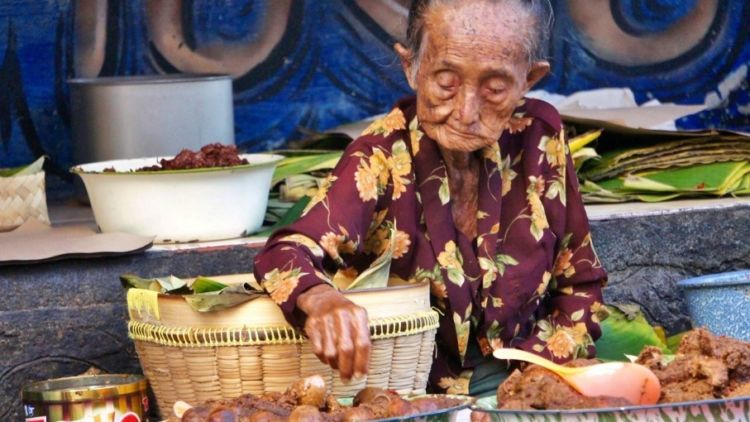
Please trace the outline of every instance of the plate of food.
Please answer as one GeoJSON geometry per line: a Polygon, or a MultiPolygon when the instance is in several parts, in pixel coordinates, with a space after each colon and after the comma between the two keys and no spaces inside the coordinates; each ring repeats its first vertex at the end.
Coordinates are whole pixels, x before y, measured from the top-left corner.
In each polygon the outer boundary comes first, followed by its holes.
{"type": "Polygon", "coordinates": [[[248,394],[232,399],[211,401],[193,406],[180,400],[174,404],[174,416],[171,420],[185,422],[234,421],[327,421],[336,422],[359,421],[454,421],[458,412],[471,406],[473,400],[467,396],[444,395],[422,395],[405,397],[392,390],[373,387],[367,387],[361,390],[352,398],[338,399],[327,393],[326,383],[321,376],[315,375],[296,381],[284,392],[268,393],[261,395],[248,394]]]}
{"type": "MultiPolygon", "coordinates": [[[[529,366],[522,371],[514,371],[499,388],[496,396],[480,399],[473,405],[472,421],[485,421],[683,421],[687,420],[748,421],[750,416],[750,344],[733,338],[714,335],[704,329],[696,329],[684,334],[676,354],[666,354],[657,347],[645,347],[634,362],[651,370],[660,382],[660,393],[657,403],[645,405],[629,402],[620,397],[589,395],[585,396],[555,373],[536,365],[529,366]]],[[[612,377],[611,384],[624,390],[628,387],[621,378],[612,377]]],[[[592,360],[577,360],[569,366],[587,366],[597,362],[592,360]]]]}

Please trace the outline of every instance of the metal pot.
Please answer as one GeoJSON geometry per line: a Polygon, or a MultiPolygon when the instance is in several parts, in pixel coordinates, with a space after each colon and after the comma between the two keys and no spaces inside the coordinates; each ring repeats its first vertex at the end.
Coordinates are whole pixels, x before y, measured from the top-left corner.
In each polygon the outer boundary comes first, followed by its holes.
{"type": "Polygon", "coordinates": [[[184,148],[196,150],[208,143],[234,144],[234,126],[231,77],[224,75],[198,75],[179,74],[167,75],[85,78],[70,80],[72,109],[73,155],[76,164],[107,160],[175,155],[184,148]]]}

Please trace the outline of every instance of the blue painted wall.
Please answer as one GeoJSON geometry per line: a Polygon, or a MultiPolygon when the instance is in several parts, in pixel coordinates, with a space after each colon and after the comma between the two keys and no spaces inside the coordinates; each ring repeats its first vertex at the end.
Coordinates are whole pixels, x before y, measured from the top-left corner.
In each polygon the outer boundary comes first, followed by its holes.
{"type": "MultiPolygon", "coordinates": [[[[321,130],[385,111],[396,99],[410,92],[390,47],[403,29],[407,0],[110,0],[1,0],[0,5],[0,167],[24,164],[42,153],[52,157],[50,172],[60,180],[52,182],[64,187],[70,177],[65,170],[71,163],[70,114],[67,79],[73,77],[230,70],[234,77],[236,142],[246,150],[260,151],[283,146],[284,140],[302,137],[304,129],[321,130]],[[177,47],[169,44],[169,36],[181,40],[177,47]]],[[[562,94],[605,86],[631,86],[640,102],[655,98],[665,102],[708,103],[714,108],[679,121],[682,128],[718,127],[750,131],[750,94],[748,84],[750,2],[743,0],[553,0],[557,18],[549,52],[554,73],[542,82],[542,89],[562,94]]]]}

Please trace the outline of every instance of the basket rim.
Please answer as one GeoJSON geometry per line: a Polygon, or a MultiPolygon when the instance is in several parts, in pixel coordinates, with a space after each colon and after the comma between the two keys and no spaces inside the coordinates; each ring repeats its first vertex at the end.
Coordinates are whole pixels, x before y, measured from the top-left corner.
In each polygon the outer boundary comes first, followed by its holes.
{"type": "MultiPolygon", "coordinates": [[[[240,327],[200,328],[165,326],[140,321],[130,320],[128,324],[128,335],[132,340],[148,342],[171,347],[205,347],[298,344],[304,343],[306,339],[300,331],[288,325],[266,326],[245,325],[240,327]]],[[[435,310],[430,309],[406,315],[375,319],[370,321],[370,335],[372,340],[384,339],[418,334],[437,329],[439,325],[439,315],[435,310]]]]}

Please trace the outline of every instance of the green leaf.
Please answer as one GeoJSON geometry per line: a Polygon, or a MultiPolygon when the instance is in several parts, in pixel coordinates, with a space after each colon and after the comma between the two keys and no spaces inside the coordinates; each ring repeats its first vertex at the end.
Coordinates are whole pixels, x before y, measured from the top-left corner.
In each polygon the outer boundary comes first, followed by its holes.
{"type": "Polygon", "coordinates": [[[156,291],[160,293],[178,293],[179,291],[187,289],[187,282],[184,280],[172,275],[165,277],[154,278],[148,279],[142,278],[134,274],[124,274],[119,277],[124,287],[129,288],[131,287],[156,291]]]}
{"type": "Polygon", "coordinates": [[[671,352],[676,354],[679,347],[681,341],[686,332],[682,332],[672,336],[668,337],[666,342],[668,347],[671,352]]]}
{"type": "Polygon", "coordinates": [[[27,165],[13,168],[4,169],[0,169],[0,177],[5,177],[22,176],[35,174],[43,170],[44,161],[46,157],[42,156],[36,160],[32,163],[27,165]]]}
{"type": "Polygon", "coordinates": [[[255,236],[268,237],[276,231],[293,223],[299,219],[304,211],[305,208],[312,198],[305,196],[298,201],[272,226],[254,234],[255,236]]]}
{"type": "Polygon", "coordinates": [[[357,276],[353,282],[348,286],[347,290],[357,289],[378,288],[387,287],[390,274],[390,267],[395,247],[396,231],[394,227],[391,227],[389,235],[389,242],[388,246],[384,251],[367,269],[357,276]]]}
{"type": "Polygon", "coordinates": [[[600,323],[602,335],[596,343],[597,357],[603,360],[628,361],[625,355],[639,355],[643,348],[649,345],[657,347],[668,353],[667,345],[663,343],[651,325],[647,321],[637,305],[630,304],[607,306],[610,316],[600,323]]]}
{"type": "Polygon", "coordinates": [[[263,292],[254,289],[247,283],[229,285],[222,290],[182,296],[186,301],[195,311],[202,312],[207,312],[220,310],[229,308],[267,294],[263,292]]]}
{"type": "Polygon", "coordinates": [[[194,293],[198,293],[197,294],[221,290],[227,287],[227,285],[211,279],[203,277],[197,277],[193,282],[191,286],[190,286],[194,293]]]}
{"type": "Polygon", "coordinates": [[[279,162],[275,169],[272,181],[273,185],[283,180],[288,176],[301,174],[323,169],[331,169],[335,167],[341,157],[342,152],[338,151],[300,156],[288,157],[279,162]]]}

